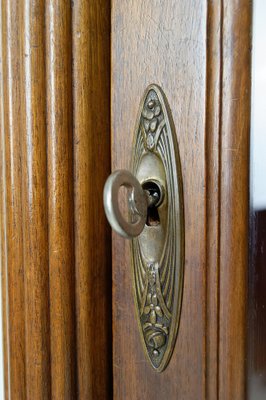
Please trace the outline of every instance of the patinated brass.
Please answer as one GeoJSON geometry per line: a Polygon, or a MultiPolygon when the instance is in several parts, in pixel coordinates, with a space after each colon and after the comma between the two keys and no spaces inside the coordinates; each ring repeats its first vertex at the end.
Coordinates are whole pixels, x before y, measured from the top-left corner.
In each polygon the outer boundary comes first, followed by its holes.
{"type": "Polygon", "coordinates": [[[181,307],[183,281],[184,247],[184,225],[182,183],[180,161],[176,135],[169,107],[165,96],[160,88],[156,85],[150,85],[145,92],[140,107],[135,130],[132,158],[132,172],[143,187],[147,181],[157,181],[163,193],[163,197],[157,209],[158,215],[158,220],[151,224],[146,223],[140,235],[131,241],[131,251],[136,311],[143,346],[146,354],[154,369],[160,372],[164,370],[168,363],[172,354],[178,329],[181,307]]]}
{"type": "Polygon", "coordinates": [[[172,354],[177,334],[180,316],[183,281],[184,247],[184,227],[182,182],[180,162],[176,136],[169,106],[161,89],[156,85],[152,85],[147,88],[141,103],[134,135],[134,141],[132,159],[132,173],[125,170],[119,170],[112,173],[107,180],[104,189],[104,203],[106,215],[113,229],[123,237],[132,239],[131,244],[131,252],[136,312],[143,346],[148,359],[155,370],[160,372],[164,370],[168,363],[172,354]],[[124,219],[119,207],[119,190],[121,186],[128,188],[128,200],[129,220],[124,219]]]}

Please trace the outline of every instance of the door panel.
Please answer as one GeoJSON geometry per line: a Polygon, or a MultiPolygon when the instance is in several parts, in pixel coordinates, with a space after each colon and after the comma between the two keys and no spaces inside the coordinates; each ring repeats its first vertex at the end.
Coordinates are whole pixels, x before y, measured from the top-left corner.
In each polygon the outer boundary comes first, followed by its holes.
{"type": "Polygon", "coordinates": [[[251,5],[249,0],[190,0],[112,1],[112,19],[109,1],[90,2],[81,0],[71,2],[32,0],[1,0],[0,92],[1,96],[1,250],[5,360],[5,399],[129,399],[244,400],[245,394],[247,240],[248,236],[248,172],[250,93],[250,43],[251,5]],[[110,169],[110,153],[113,169],[129,168],[133,135],[140,101],[144,91],[151,82],[161,86],[167,97],[174,120],[181,161],[185,215],[185,262],[183,300],[179,331],[172,358],[164,373],[156,373],[145,358],[139,334],[133,296],[129,242],[112,234],[113,255],[111,260],[111,237],[103,211],[102,200],[103,185],[110,169]],[[113,311],[113,345],[111,339],[111,307],[113,311]],[[113,271],[113,302],[111,298],[111,267],[113,271]],[[111,114],[111,153],[110,148],[110,110],[111,114]],[[110,69],[112,82],[110,107],[110,69]],[[110,29],[112,34],[110,59],[110,29]]]}
{"type": "Polygon", "coordinates": [[[144,355],[136,321],[131,278],[129,243],[113,234],[113,348],[114,399],[166,398],[195,399],[233,398],[243,400],[245,391],[245,320],[247,256],[248,154],[250,75],[250,1],[182,1],[120,2],[115,0],[113,4],[112,25],[112,169],[129,168],[133,134],[140,100],[148,84],[155,83],[162,87],[168,99],[173,116],[180,152],[183,181],[185,213],[185,264],[183,302],[178,336],[172,359],[164,372],[160,374],[152,370],[144,355]]]}
{"type": "Polygon", "coordinates": [[[172,398],[190,399],[204,398],[205,382],[206,266],[205,254],[206,236],[206,174],[205,151],[206,55],[206,33],[207,9],[204,1],[183,2],[169,1],[135,2],[130,7],[128,2],[113,1],[112,35],[112,126],[113,140],[112,145],[113,169],[129,167],[133,134],[139,105],[143,92],[150,83],[155,83],[162,87],[167,97],[173,116],[179,145],[183,181],[185,216],[185,266],[183,300],[178,338],[170,364],[162,374],[154,372],[145,358],[136,321],[132,287],[129,252],[129,242],[113,235],[113,290],[114,370],[114,399],[172,398]]]}

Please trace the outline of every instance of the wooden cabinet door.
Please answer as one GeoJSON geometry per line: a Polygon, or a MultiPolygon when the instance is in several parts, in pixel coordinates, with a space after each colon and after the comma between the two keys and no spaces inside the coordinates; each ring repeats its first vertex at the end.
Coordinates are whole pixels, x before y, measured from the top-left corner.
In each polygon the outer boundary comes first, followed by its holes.
{"type": "Polygon", "coordinates": [[[249,0],[93,0],[1,0],[0,83],[0,118],[1,230],[2,299],[5,366],[5,400],[77,399],[154,400],[243,400],[245,396],[246,315],[247,274],[249,127],[250,105],[250,45],[251,5],[249,0]],[[145,90],[151,84],[159,85],[167,97],[175,127],[180,156],[183,183],[185,248],[183,296],[179,329],[172,357],[165,371],[159,373],[153,370],[145,357],[139,334],[133,297],[129,242],[110,232],[103,210],[102,195],[105,180],[112,169],[130,168],[134,128],[141,99],[145,90]]]}
{"type": "Polygon", "coordinates": [[[245,0],[207,1],[198,0],[188,1],[124,1],[114,0],[112,7],[112,116],[111,120],[112,138],[112,169],[129,168],[133,136],[140,100],[147,86],[153,83],[158,84],[166,94],[173,117],[180,154],[183,181],[185,228],[185,264],[182,308],[178,335],[171,361],[164,372],[158,373],[151,368],[144,354],[137,325],[131,280],[129,242],[113,234],[113,355],[114,399],[192,399],[245,399],[245,349],[246,303],[248,197],[248,155],[250,80],[250,35],[251,13],[250,2],[245,0]]]}

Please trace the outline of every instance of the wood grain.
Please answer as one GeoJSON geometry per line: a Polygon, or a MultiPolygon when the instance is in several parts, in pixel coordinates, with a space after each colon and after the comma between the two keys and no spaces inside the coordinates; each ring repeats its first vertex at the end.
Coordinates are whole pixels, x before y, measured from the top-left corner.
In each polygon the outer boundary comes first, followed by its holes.
{"type": "Polygon", "coordinates": [[[82,0],[74,1],[73,10],[73,29],[72,33],[73,47],[73,91],[74,123],[74,172],[75,210],[75,243],[76,289],[77,343],[78,377],[78,391],[80,399],[107,399],[112,398],[111,349],[111,274],[110,229],[105,218],[102,203],[103,185],[110,171],[110,75],[110,1],[100,0],[95,3],[82,0]]]}
{"type": "Polygon", "coordinates": [[[1,0],[1,162],[1,258],[5,364],[5,399],[102,399],[111,398],[112,388],[111,353],[111,283],[110,231],[104,216],[102,204],[102,187],[110,168],[110,75],[110,2],[100,1],[94,4],[80,0],[76,2],[31,0],[1,0]]]}
{"type": "Polygon", "coordinates": [[[3,21],[2,25],[3,65],[3,74],[5,77],[3,91],[3,96],[5,100],[3,108],[4,124],[4,135],[5,167],[6,191],[5,195],[6,209],[5,217],[6,219],[6,238],[7,236],[6,250],[8,258],[7,271],[8,309],[9,355],[9,375],[10,387],[9,392],[10,398],[19,399],[26,399],[25,374],[25,334],[24,285],[23,247],[22,232],[22,194],[21,160],[20,153],[21,155],[20,92],[20,36],[18,20],[19,20],[19,4],[15,1],[10,0],[3,3],[2,10],[3,21]]]}
{"type": "Polygon", "coordinates": [[[22,162],[22,199],[23,221],[23,250],[25,295],[25,337],[26,395],[26,399],[51,399],[50,388],[50,359],[49,336],[49,270],[48,247],[47,205],[46,174],[47,161],[46,156],[46,107],[45,94],[46,90],[45,75],[45,2],[40,0],[20,2],[21,12],[21,20],[20,31],[22,46],[20,58],[21,66],[21,134],[22,148],[21,152],[22,162]]]}
{"type": "Polygon", "coordinates": [[[207,306],[206,331],[206,398],[211,400],[218,398],[219,377],[219,348],[218,344],[219,340],[219,262],[220,206],[220,135],[221,131],[220,126],[221,100],[222,50],[221,37],[222,13],[222,4],[220,0],[208,1],[207,28],[207,67],[206,104],[206,151],[205,155],[206,159],[206,217],[207,221],[206,238],[206,306],[207,306]]]}
{"type": "Polygon", "coordinates": [[[196,399],[245,399],[245,364],[247,272],[248,190],[248,166],[250,102],[250,47],[251,3],[245,0],[233,1],[215,1],[167,2],[157,1],[134,4],[115,1],[113,5],[112,34],[112,144],[113,168],[127,168],[131,152],[132,134],[140,98],[146,86],[153,82],[162,86],[168,98],[176,127],[180,150],[184,187],[186,250],[184,294],[179,335],[170,365],[163,374],[157,375],[145,362],[136,327],[129,269],[129,245],[114,235],[113,248],[113,275],[114,387],[115,399],[167,398],[196,399]]]}
{"type": "MultiPolygon", "coordinates": [[[[6,193],[5,152],[5,140],[4,117],[4,95],[3,56],[3,46],[2,39],[3,31],[1,31],[0,50],[0,208],[0,247],[1,255],[0,259],[1,265],[1,300],[2,322],[3,356],[2,354],[3,366],[3,374],[4,382],[3,380],[4,387],[3,391],[5,399],[9,399],[9,347],[8,324],[8,301],[7,278],[7,253],[6,248],[7,244],[6,229],[6,193]]],[[[2,8],[2,3],[0,0],[0,26],[3,27],[2,8]]]]}
{"type": "Polygon", "coordinates": [[[76,370],[75,351],[76,344],[75,333],[75,281],[73,232],[74,226],[73,171],[72,120],[72,77],[71,64],[72,58],[71,35],[71,5],[62,0],[56,2],[48,1],[46,12],[46,68],[47,90],[47,117],[48,191],[49,226],[49,268],[50,300],[50,326],[52,398],[74,399],[76,391],[76,379],[75,374],[76,370]]]}
{"type": "Polygon", "coordinates": [[[167,369],[161,374],[156,373],[146,361],[141,344],[135,315],[130,266],[129,243],[113,235],[113,291],[114,399],[141,399],[145,398],[160,399],[205,399],[205,379],[206,369],[205,351],[206,301],[206,234],[206,205],[205,140],[206,64],[206,34],[207,10],[205,1],[179,1],[123,2],[113,0],[112,19],[112,142],[113,169],[129,167],[134,127],[140,100],[146,87],[152,83],[159,84],[165,92],[173,115],[180,151],[184,190],[185,218],[185,265],[184,292],[179,332],[173,356],[167,369]]]}
{"type": "Polygon", "coordinates": [[[246,364],[247,293],[248,255],[248,220],[249,204],[248,200],[249,176],[249,144],[250,122],[250,74],[251,8],[251,2],[247,0],[226,0],[223,4],[223,38],[222,43],[223,51],[223,73],[222,84],[223,90],[221,124],[221,195],[220,270],[220,317],[219,322],[220,330],[219,353],[219,398],[224,400],[231,398],[238,400],[245,398],[246,374],[246,364]]]}
{"type": "MultiPolygon", "coordinates": [[[[5,399],[112,399],[111,353],[110,234],[102,210],[102,187],[110,168],[109,133],[110,3],[102,0],[94,4],[81,0],[72,3],[37,0],[2,0],[1,61],[1,250],[5,359],[5,399]]],[[[141,345],[135,316],[129,260],[129,243],[113,234],[113,370],[115,399],[197,399],[244,400],[245,392],[248,196],[248,167],[250,96],[250,43],[251,5],[249,0],[204,0],[135,2],[114,0],[112,4],[112,168],[128,168],[134,127],[140,99],[147,85],[154,82],[160,85],[166,93],[173,114],[179,145],[184,186],[185,220],[185,274],[183,303],[179,333],[172,359],[165,372],[158,374],[146,362],[141,345]]]]}

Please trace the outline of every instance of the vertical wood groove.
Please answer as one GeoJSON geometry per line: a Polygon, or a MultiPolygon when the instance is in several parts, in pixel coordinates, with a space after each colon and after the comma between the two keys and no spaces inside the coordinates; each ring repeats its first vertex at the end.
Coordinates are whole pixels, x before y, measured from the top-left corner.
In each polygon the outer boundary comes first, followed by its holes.
{"type": "Polygon", "coordinates": [[[1,206],[0,213],[1,219],[0,221],[1,225],[0,236],[1,244],[0,248],[1,252],[1,284],[2,288],[1,292],[2,298],[2,316],[3,350],[4,385],[4,395],[6,400],[10,400],[10,378],[9,337],[8,332],[9,324],[8,301],[8,291],[7,284],[8,286],[7,273],[7,259],[6,226],[6,184],[5,161],[5,140],[4,117],[4,92],[3,88],[4,84],[3,73],[3,25],[4,25],[2,9],[3,4],[1,0],[0,3],[0,23],[1,29],[0,52],[0,130],[1,128],[0,147],[1,151],[0,154],[1,194],[0,204],[1,206]]]}
{"type": "Polygon", "coordinates": [[[1,0],[1,81],[1,163],[1,248],[5,365],[5,400],[78,399],[111,399],[111,335],[110,324],[111,314],[110,273],[111,269],[110,233],[102,208],[102,188],[110,167],[110,75],[110,3],[103,0],[93,4],[83,0],[72,2],[45,0],[1,0]]]}
{"type": "Polygon", "coordinates": [[[110,281],[111,258],[110,253],[110,233],[102,208],[102,188],[110,167],[109,97],[110,79],[110,3],[102,0],[95,5],[81,0],[71,3],[36,0],[1,0],[1,44],[3,48],[1,55],[1,255],[2,273],[5,363],[5,399],[12,399],[106,399],[111,397],[111,343],[110,320],[111,316],[110,281]],[[73,130],[73,115],[76,124],[73,130]],[[75,162],[75,183],[74,178],[74,158],[75,162]]]}
{"type": "Polygon", "coordinates": [[[110,5],[109,1],[100,0],[95,3],[80,0],[76,0],[73,5],[72,37],[73,43],[73,88],[74,110],[74,172],[75,210],[76,295],[78,386],[78,395],[80,399],[111,399],[111,387],[112,383],[111,368],[111,273],[110,232],[104,213],[102,203],[102,196],[104,183],[110,171],[110,5]]]}
{"type": "Polygon", "coordinates": [[[76,348],[75,329],[75,273],[74,269],[73,200],[73,170],[72,137],[72,76],[71,5],[62,0],[56,2],[48,1],[46,11],[46,69],[47,91],[47,120],[48,188],[49,228],[49,258],[50,288],[51,359],[52,399],[72,399],[76,397],[76,371],[75,352],[76,348]]]}
{"type": "Polygon", "coordinates": [[[223,0],[223,31],[222,35],[223,59],[223,71],[222,82],[223,86],[221,124],[221,227],[220,236],[221,240],[220,255],[220,308],[219,369],[219,400],[226,400],[230,398],[237,400],[245,399],[246,373],[246,337],[248,250],[248,229],[249,149],[250,115],[250,89],[251,71],[250,64],[251,56],[250,52],[252,4],[249,0],[223,0]]]}
{"type": "Polygon", "coordinates": [[[46,109],[45,92],[46,88],[45,79],[45,20],[44,15],[45,5],[44,0],[26,0],[20,3],[21,9],[21,24],[20,29],[22,45],[20,56],[21,62],[21,129],[22,151],[22,193],[23,215],[23,242],[25,274],[25,335],[26,353],[25,358],[27,399],[51,399],[50,392],[50,366],[49,331],[49,288],[47,210],[46,185],[46,109]]]}
{"type": "Polygon", "coordinates": [[[221,79],[222,73],[222,45],[221,40],[222,28],[222,9],[221,0],[213,0],[208,2],[207,25],[207,74],[206,97],[206,180],[207,187],[206,200],[206,215],[207,221],[206,244],[206,260],[207,264],[206,271],[207,276],[206,295],[206,304],[207,308],[206,319],[206,400],[218,399],[219,373],[219,272],[220,230],[220,132],[221,128],[220,123],[220,118],[222,95],[221,79]]]}
{"type": "Polygon", "coordinates": [[[4,43],[3,62],[3,73],[6,78],[4,82],[3,95],[5,99],[4,108],[5,117],[4,122],[5,141],[4,145],[5,157],[6,195],[6,211],[7,249],[8,262],[7,275],[8,304],[9,324],[9,344],[10,398],[14,399],[19,398],[23,400],[26,398],[25,383],[25,329],[24,322],[25,318],[24,301],[24,277],[23,254],[22,219],[22,199],[21,192],[22,188],[21,175],[21,160],[20,155],[21,151],[20,110],[20,56],[19,7],[18,2],[11,0],[7,0],[3,5],[2,9],[3,17],[3,25],[2,23],[3,34],[2,38],[4,43]]]}

